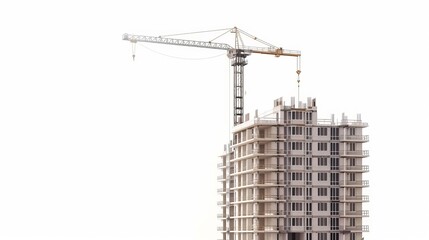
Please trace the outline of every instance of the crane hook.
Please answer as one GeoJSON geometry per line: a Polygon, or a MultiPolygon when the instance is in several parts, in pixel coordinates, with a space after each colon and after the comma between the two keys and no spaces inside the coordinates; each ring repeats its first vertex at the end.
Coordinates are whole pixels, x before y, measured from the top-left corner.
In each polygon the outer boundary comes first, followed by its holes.
{"type": "Polygon", "coordinates": [[[132,55],[133,61],[135,61],[135,57],[136,47],[136,42],[131,42],[132,46],[132,55]]]}

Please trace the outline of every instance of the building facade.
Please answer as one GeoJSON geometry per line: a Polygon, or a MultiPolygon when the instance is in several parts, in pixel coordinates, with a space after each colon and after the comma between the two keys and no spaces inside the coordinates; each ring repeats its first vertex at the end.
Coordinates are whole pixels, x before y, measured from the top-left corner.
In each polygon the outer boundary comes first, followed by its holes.
{"type": "Polygon", "coordinates": [[[368,196],[363,194],[363,189],[369,186],[368,180],[364,180],[363,174],[369,171],[368,165],[364,165],[364,159],[369,156],[368,150],[363,150],[363,144],[369,141],[368,135],[363,135],[363,129],[369,125],[362,122],[359,114],[356,120],[348,120],[344,114],[339,122],[335,122],[334,118],[327,120],[318,119],[317,114],[316,100],[309,98],[306,104],[299,103],[296,107],[293,97],[290,106],[285,105],[282,99],[275,100],[273,111],[266,115],[259,117],[257,111],[251,120],[247,114],[244,122],[234,127],[231,142],[226,146],[218,167],[222,173],[218,177],[221,187],[217,190],[222,199],[218,202],[221,212],[217,215],[221,222],[218,228],[223,240],[361,240],[364,232],[370,231],[362,222],[363,218],[368,217],[368,210],[363,209],[363,203],[370,201],[368,196]]]}

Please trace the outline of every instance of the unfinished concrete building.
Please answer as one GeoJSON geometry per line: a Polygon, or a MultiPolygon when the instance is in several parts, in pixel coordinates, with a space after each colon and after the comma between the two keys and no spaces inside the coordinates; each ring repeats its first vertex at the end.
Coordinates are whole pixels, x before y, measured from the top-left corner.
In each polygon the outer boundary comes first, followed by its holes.
{"type": "Polygon", "coordinates": [[[225,151],[218,166],[222,174],[218,178],[221,186],[218,190],[222,200],[217,203],[221,210],[218,216],[220,220],[219,230],[223,240],[362,240],[362,232],[368,232],[368,226],[362,224],[362,220],[369,215],[362,204],[369,201],[368,196],[363,194],[363,189],[369,186],[368,180],[364,180],[363,173],[370,171],[368,165],[364,165],[364,159],[369,156],[368,150],[363,150],[363,144],[369,141],[368,135],[363,135],[363,129],[368,126],[358,115],[356,120],[349,120],[344,114],[337,123],[333,118],[326,120],[318,119],[317,113],[316,100],[309,98],[306,104],[298,103],[292,98],[290,106],[286,106],[282,99],[275,100],[273,111],[266,115],[260,117],[256,111],[254,117],[246,116],[243,123],[233,127],[231,144],[225,145],[225,151]]]}

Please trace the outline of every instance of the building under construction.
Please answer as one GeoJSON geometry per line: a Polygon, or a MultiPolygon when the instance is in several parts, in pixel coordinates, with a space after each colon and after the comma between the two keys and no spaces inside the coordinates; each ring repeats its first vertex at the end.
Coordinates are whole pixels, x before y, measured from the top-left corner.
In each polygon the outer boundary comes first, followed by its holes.
{"type": "Polygon", "coordinates": [[[309,98],[306,104],[299,102],[297,105],[292,97],[290,105],[286,106],[282,99],[274,100],[274,108],[268,115],[260,116],[255,111],[255,116],[251,118],[247,115],[242,123],[235,125],[232,131],[233,140],[226,146],[218,167],[222,173],[218,178],[222,186],[218,190],[222,200],[218,202],[221,212],[217,217],[222,221],[218,229],[224,240],[362,240],[362,232],[368,232],[368,226],[362,224],[363,217],[368,217],[368,210],[363,210],[363,203],[369,201],[369,197],[363,194],[363,188],[368,187],[368,180],[363,180],[363,173],[370,171],[368,166],[363,164],[363,160],[369,155],[367,150],[363,150],[363,144],[369,141],[368,135],[363,135],[363,129],[368,126],[358,115],[356,120],[349,120],[344,114],[339,122],[334,121],[334,116],[327,120],[318,119],[317,113],[316,100],[309,98]]]}
{"type": "Polygon", "coordinates": [[[134,60],[136,43],[151,43],[221,50],[226,51],[233,70],[233,138],[229,144],[225,145],[225,151],[218,166],[222,173],[218,179],[222,186],[218,191],[221,196],[220,206],[221,212],[218,216],[222,222],[219,228],[223,240],[361,240],[363,232],[368,231],[368,226],[362,225],[362,219],[368,216],[368,211],[363,209],[363,203],[368,201],[368,197],[361,191],[369,185],[367,180],[363,180],[363,173],[368,172],[368,166],[363,164],[363,159],[368,157],[368,151],[362,149],[363,143],[368,142],[368,137],[362,133],[367,124],[361,121],[360,116],[355,120],[349,120],[344,115],[338,123],[333,118],[328,120],[319,120],[317,114],[316,100],[309,98],[306,104],[299,102],[295,104],[293,97],[289,106],[285,105],[282,99],[275,100],[273,111],[266,115],[250,117],[244,114],[244,68],[247,64],[247,57],[252,54],[293,57],[297,59],[297,67],[298,99],[301,68],[301,52],[296,50],[288,50],[275,46],[252,35],[238,28],[233,28],[168,35],[152,36],[124,34],[123,39],[132,43],[132,55],[134,60]],[[173,36],[213,32],[223,31],[209,41],[169,38],[173,36]],[[234,36],[234,45],[214,41],[231,32],[234,36]],[[247,37],[265,46],[259,47],[245,45],[242,36],[247,37]]]}

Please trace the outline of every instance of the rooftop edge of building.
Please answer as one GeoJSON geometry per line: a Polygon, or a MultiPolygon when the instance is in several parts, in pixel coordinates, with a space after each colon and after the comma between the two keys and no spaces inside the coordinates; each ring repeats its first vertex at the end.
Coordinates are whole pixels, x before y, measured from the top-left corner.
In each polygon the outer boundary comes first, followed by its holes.
{"type": "MultiPolygon", "coordinates": [[[[258,110],[255,110],[254,116],[252,118],[249,113],[245,114],[243,123],[234,126],[232,130],[233,132],[238,131],[256,125],[283,125],[291,122],[291,120],[285,119],[285,117],[278,113],[282,111],[301,111],[299,112],[312,111],[317,112],[316,98],[307,97],[307,104],[300,101],[296,104],[295,97],[291,97],[290,105],[286,105],[285,100],[284,102],[282,97],[274,100],[274,105],[273,109],[260,114],[258,110]]],[[[364,127],[368,127],[368,123],[362,122],[361,118],[361,114],[357,114],[356,119],[349,119],[343,112],[341,120],[335,120],[334,114],[331,114],[331,119],[325,119],[307,120],[304,116],[301,120],[303,124],[317,126],[341,126],[364,127]]],[[[294,120],[294,123],[298,123],[300,121],[294,120]]]]}

